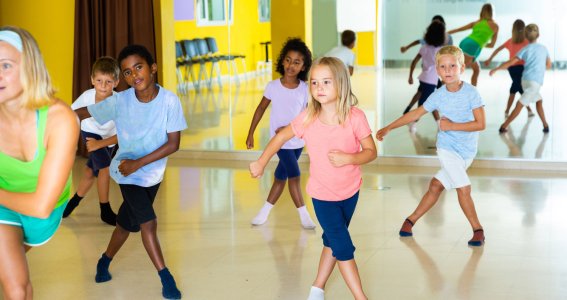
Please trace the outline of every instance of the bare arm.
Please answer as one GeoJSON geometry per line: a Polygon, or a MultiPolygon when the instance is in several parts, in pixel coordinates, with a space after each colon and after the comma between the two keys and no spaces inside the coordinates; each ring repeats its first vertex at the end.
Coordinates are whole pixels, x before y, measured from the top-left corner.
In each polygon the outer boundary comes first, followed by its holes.
{"type": "Polygon", "coordinates": [[[407,124],[411,122],[416,120],[428,112],[421,106],[405,114],[377,132],[376,137],[379,141],[382,141],[384,137],[388,134],[390,130],[394,129],[407,124]]]}
{"type": "Polygon", "coordinates": [[[88,107],[82,107],[80,108],[79,108],[74,111],[77,115],[78,116],[80,121],[81,121],[88,118],[92,117],[87,108],[88,107]]]}
{"type": "Polygon", "coordinates": [[[346,165],[360,165],[365,164],[373,160],[377,157],[377,153],[376,146],[373,140],[371,134],[360,141],[362,150],[356,153],[346,153],[339,151],[331,151],[328,153],[328,157],[331,164],[336,167],[340,167],[346,165]]]}
{"type": "Polygon", "coordinates": [[[485,46],[487,48],[493,48],[497,40],[499,28],[497,24],[496,23],[492,23],[494,24],[493,31],[494,29],[494,33],[490,42],[490,43],[485,46]]]}
{"type": "Polygon", "coordinates": [[[517,57],[513,57],[513,58],[497,67],[493,69],[489,72],[489,75],[492,76],[496,71],[506,69],[518,62],[520,59],[517,57]]]}
{"type": "Polygon", "coordinates": [[[350,76],[352,76],[354,71],[354,67],[352,66],[348,66],[348,68],[350,76]]]}
{"type": "Polygon", "coordinates": [[[495,49],[491,55],[484,63],[485,66],[489,66],[492,60],[499,52],[505,48],[505,45],[503,44],[496,49],[495,49]]]}
{"type": "Polygon", "coordinates": [[[410,85],[413,84],[413,73],[416,66],[421,57],[422,56],[418,53],[413,60],[410,67],[410,72],[408,82],[410,85]]]}
{"type": "Polygon", "coordinates": [[[406,46],[402,46],[400,49],[401,53],[405,53],[408,50],[414,46],[421,44],[419,40],[416,40],[412,42],[406,46]]]}
{"type": "Polygon", "coordinates": [[[117,144],[118,142],[117,135],[114,135],[110,137],[105,139],[98,140],[93,138],[87,137],[86,140],[86,146],[88,151],[91,152],[95,151],[102,148],[117,144]]]}
{"type": "Polygon", "coordinates": [[[468,24],[458,28],[448,31],[447,34],[451,34],[466,30],[470,29],[479,21],[475,21],[468,24]]]}
{"type": "Polygon", "coordinates": [[[485,129],[485,118],[484,107],[480,107],[473,110],[474,120],[469,122],[463,123],[454,123],[448,119],[444,118],[441,118],[439,128],[443,131],[465,131],[470,132],[477,131],[481,131],[485,129]]]}
{"type": "Polygon", "coordinates": [[[254,139],[253,134],[265,111],[271,102],[271,100],[270,100],[265,97],[264,96],[256,109],[251,123],[246,142],[247,148],[248,149],[250,149],[254,147],[254,139]]]}
{"type": "Polygon", "coordinates": [[[122,160],[119,164],[118,169],[122,175],[127,176],[133,173],[140,168],[146,165],[163,158],[175,152],[179,149],[180,139],[180,130],[179,131],[167,133],[167,142],[152,152],[147,155],[134,160],[122,160]]]}
{"type": "Polygon", "coordinates": [[[551,69],[552,67],[552,63],[549,57],[546,59],[546,69],[551,69]]]}
{"type": "Polygon", "coordinates": [[[258,160],[250,164],[249,169],[252,177],[255,178],[260,177],[263,173],[265,167],[273,155],[275,155],[280,148],[289,140],[295,136],[290,124],[281,130],[270,140],[265,149],[258,160]]]}
{"type": "Polygon", "coordinates": [[[74,163],[77,141],[79,134],[79,127],[76,116],[68,106],[59,101],[49,108],[47,124],[45,134],[45,140],[46,154],[40,169],[37,188],[34,192],[28,193],[18,193],[10,192],[0,189],[0,205],[1,205],[24,215],[45,219],[51,214],[63,191],[74,163]]]}

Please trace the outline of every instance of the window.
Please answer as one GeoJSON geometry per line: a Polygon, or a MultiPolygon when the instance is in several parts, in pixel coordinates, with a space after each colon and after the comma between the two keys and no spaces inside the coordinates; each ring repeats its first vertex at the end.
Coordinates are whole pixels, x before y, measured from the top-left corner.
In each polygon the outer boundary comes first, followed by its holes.
{"type": "Polygon", "coordinates": [[[259,20],[261,22],[270,22],[270,14],[271,4],[271,0],[258,0],[259,20]]]}
{"type": "Polygon", "coordinates": [[[197,0],[197,26],[216,26],[221,25],[232,24],[233,16],[233,0],[197,0]],[[228,23],[227,20],[227,15],[228,17],[228,23]]]}

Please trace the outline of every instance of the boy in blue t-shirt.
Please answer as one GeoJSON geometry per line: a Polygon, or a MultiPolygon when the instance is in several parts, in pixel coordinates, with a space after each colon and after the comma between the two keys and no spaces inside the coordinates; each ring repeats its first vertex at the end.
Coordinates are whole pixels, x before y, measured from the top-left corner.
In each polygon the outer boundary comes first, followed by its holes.
{"type": "Polygon", "coordinates": [[[521,82],[524,92],[518,101],[516,106],[510,115],[500,127],[498,132],[502,133],[506,132],[509,125],[520,113],[523,107],[535,102],[538,114],[543,124],[543,133],[549,133],[549,127],[546,121],[540,91],[543,81],[546,69],[550,69],[552,65],[547,49],[542,45],[536,42],[539,36],[539,27],[535,24],[529,24],[525,29],[525,37],[530,42],[511,59],[505,63],[490,71],[491,76],[498,70],[506,69],[521,60],[525,61],[521,82]]]}
{"type": "Polygon", "coordinates": [[[479,131],[484,130],[485,126],[484,103],[475,87],[459,79],[465,68],[463,52],[457,46],[445,46],[439,50],[436,56],[436,65],[437,73],[445,84],[430,95],[424,104],[416,109],[409,112],[377,132],[376,137],[380,142],[389,131],[417,120],[423,115],[436,110],[440,113],[439,130],[437,140],[437,151],[441,166],[440,170],[431,181],[428,190],[413,213],[405,219],[399,232],[400,236],[412,236],[412,227],[438,200],[441,193],[444,189],[456,189],[460,205],[473,230],[473,238],[467,243],[471,246],[482,246],[485,239],[483,228],[479,222],[471,194],[471,183],[466,172],[477,152],[479,131]]]}
{"type": "Polygon", "coordinates": [[[162,294],[165,299],[181,299],[181,294],[172,275],[166,267],[156,231],[157,226],[156,215],[153,208],[153,203],[163,177],[168,156],[178,150],[180,141],[180,131],[187,127],[179,99],[175,94],[160,87],[155,81],[157,66],[148,50],[144,46],[132,45],[124,48],[119,54],[118,59],[123,77],[131,88],[107,98],[105,101],[76,110],[81,120],[91,116],[98,122],[103,124],[111,119],[115,123],[120,147],[110,166],[110,175],[119,184],[124,200],[117,214],[116,227],[106,250],[98,261],[95,282],[103,282],[111,280],[111,275],[108,270],[110,262],[125,242],[131,232],[141,231],[143,244],[159,275],[163,286],[162,294]]]}

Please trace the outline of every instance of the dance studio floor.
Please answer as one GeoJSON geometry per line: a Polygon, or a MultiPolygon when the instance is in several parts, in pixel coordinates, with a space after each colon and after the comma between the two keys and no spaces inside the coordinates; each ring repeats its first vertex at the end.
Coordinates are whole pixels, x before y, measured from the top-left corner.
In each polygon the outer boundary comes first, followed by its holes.
{"type": "MultiPolygon", "coordinates": [[[[398,231],[403,219],[414,209],[436,169],[421,168],[381,167],[372,165],[364,167],[364,180],[357,209],[350,230],[357,249],[355,255],[368,299],[567,299],[567,259],[564,254],[567,246],[565,214],[567,207],[564,190],[567,180],[564,174],[513,171],[471,170],[472,194],[487,237],[485,247],[473,248],[466,246],[472,232],[459,207],[455,191],[444,194],[437,205],[414,227],[414,238],[399,238],[398,231]]],[[[274,165],[270,165],[264,177],[258,180],[249,177],[246,162],[230,161],[198,161],[171,158],[154,206],[158,216],[158,230],[167,265],[175,276],[185,299],[213,300],[238,299],[254,300],[279,299],[306,299],[316,272],[321,246],[321,229],[305,230],[300,227],[299,219],[288,193],[284,193],[265,226],[252,227],[249,222],[262,205],[271,185],[274,165]]],[[[159,278],[144,250],[139,234],[133,234],[111,264],[112,281],[100,284],[94,282],[96,262],[106,246],[113,228],[100,222],[96,192],[93,188],[73,215],[63,221],[60,229],[49,243],[28,252],[35,299],[161,299],[161,287],[159,278]]],[[[326,300],[353,299],[336,269],[326,287],[326,300]]],[[[121,201],[119,188],[111,183],[111,203],[116,211],[121,201]]],[[[74,180],[78,182],[84,161],[81,157],[75,164],[74,180]]],[[[303,165],[303,185],[308,176],[307,166],[303,165]]],[[[308,210],[313,214],[311,200],[306,196],[308,210]]]]}

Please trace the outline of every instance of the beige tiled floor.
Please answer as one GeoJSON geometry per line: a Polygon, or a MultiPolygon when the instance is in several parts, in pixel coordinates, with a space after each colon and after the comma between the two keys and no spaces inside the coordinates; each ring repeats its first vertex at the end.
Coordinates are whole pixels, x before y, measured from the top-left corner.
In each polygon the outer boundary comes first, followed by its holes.
{"type": "MultiPolygon", "coordinates": [[[[414,209],[425,190],[435,169],[366,166],[364,170],[364,181],[358,206],[350,230],[357,249],[355,254],[367,295],[372,299],[567,299],[567,260],[565,256],[567,222],[564,216],[567,206],[564,195],[565,174],[506,172],[471,170],[471,176],[474,199],[488,238],[483,248],[469,248],[466,243],[471,236],[471,230],[459,207],[455,192],[444,193],[438,204],[414,227],[415,238],[400,239],[397,234],[402,220],[414,209]]],[[[158,215],[159,235],[167,264],[176,277],[185,299],[305,299],[315,275],[321,247],[320,230],[303,230],[288,193],[284,193],[265,226],[252,227],[249,222],[263,203],[271,184],[273,165],[260,181],[249,177],[246,162],[208,161],[193,161],[172,159],[154,206],[158,215]]],[[[95,264],[106,246],[113,228],[99,221],[96,191],[92,190],[71,217],[64,220],[60,229],[49,243],[28,253],[36,299],[161,299],[159,278],[145,252],[138,234],[133,234],[111,264],[112,281],[101,284],[94,283],[95,264]]],[[[351,299],[350,294],[336,269],[326,288],[327,299],[351,299]]],[[[116,184],[111,183],[111,201],[115,210],[122,200],[116,184]]],[[[75,183],[80,175],[84,160],[78,159],[75,170],[75,183]]],[[[303,166],[303,184],[308,176],[307,166],[303,166]]],[[[313,213],[312,202],[307,201],[308,210],[313,213]]]]}

